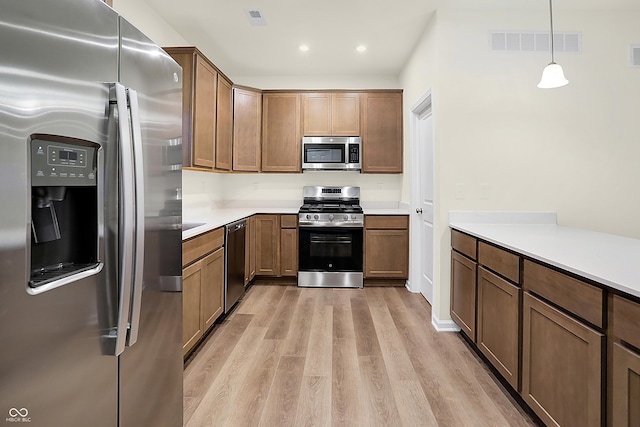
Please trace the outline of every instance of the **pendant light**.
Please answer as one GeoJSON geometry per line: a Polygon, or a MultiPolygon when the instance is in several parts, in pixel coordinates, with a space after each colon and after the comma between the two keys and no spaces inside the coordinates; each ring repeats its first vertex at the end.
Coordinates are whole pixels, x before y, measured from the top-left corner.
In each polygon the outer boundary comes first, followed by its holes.
{"type": "Polygon", "coordinates": [[[554,46],[553,23],[552,0],[549,0],[550,10],[550,29],[551,51],[551,62],[544,68],[541,79],[537,86],[539,88],[555,88],[563,86],[570,82],[565,78],[562,67],[554,62],[554,46]]]}

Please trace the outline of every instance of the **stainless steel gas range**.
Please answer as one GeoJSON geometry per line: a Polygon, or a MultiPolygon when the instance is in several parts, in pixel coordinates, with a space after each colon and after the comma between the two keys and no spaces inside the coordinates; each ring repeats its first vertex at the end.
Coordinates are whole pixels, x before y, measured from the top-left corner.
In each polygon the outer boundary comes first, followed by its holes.
{"type": "Polygon", "coordinates": [[[332,187],[304,186],[303,191],[304,204],[299,211],[299,260],[298,287],[346,287],[361,288],[363,284],[363,242],[364,214],[360,204],[360,187],[332,187]]]}

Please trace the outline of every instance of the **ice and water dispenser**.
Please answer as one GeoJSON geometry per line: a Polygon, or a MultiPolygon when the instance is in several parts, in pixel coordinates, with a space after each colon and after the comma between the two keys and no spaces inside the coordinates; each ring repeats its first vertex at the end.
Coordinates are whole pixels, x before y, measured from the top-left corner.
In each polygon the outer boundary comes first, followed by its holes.
{"type": "Polygon", "coordinates": [[[98,206],[97,161],[98,145],[86,141],[66,139],[61,142],[35,138],[30,141],[31,207],[31,272],[29,284],[30,288],[37,288],[55,281],[95,267],[98,263],[98,206]]]}

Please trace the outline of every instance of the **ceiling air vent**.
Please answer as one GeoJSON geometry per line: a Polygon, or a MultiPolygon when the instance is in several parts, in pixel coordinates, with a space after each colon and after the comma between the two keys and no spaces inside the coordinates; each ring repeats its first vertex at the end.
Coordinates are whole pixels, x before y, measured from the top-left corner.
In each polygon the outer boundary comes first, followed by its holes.
{"type": "Polygon", "coordinates": [[[245,10],[245,12],[252,26],[266,26],[267,24],[263,14],[260,10],[256,9],[252,9],[250,10],[245,10]]]}
{"type": "MultiPolygon", "coordinates": [[[[506,52],[550,52],[550,38],[548,32],[525,32],[503,31],[490,31],[490,47],[491,51],[506,52]]],[[[581,53],[581,33],[554,33],[554,51],[566,53],[581,53]]]]}
{"type": "Polygon", "coordinates": [[[630,52],[631,64],[630,62],[631,67],[640,67],[640,45],[631,45],[630,52]]]}

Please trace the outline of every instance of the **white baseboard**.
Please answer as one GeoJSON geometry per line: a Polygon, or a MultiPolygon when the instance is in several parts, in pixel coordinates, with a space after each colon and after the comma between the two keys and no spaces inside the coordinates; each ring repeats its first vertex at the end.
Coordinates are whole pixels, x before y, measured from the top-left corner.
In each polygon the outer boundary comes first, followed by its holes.
{"type": "Polygon", "coordinates": [[[410,292],[413,293],[419,293],[419,291],[417,290],[413,290],[412,288],[409,280],[407,280],[405,284],[406,289],[410,292]]]}
{"type": "Polygon", "coordinates": [[[460,332],[460,327],[452,320],[439,320],[436,315],[432,312],[432,324],[436,330],[436,331],[441,332],[460,332]]]}

